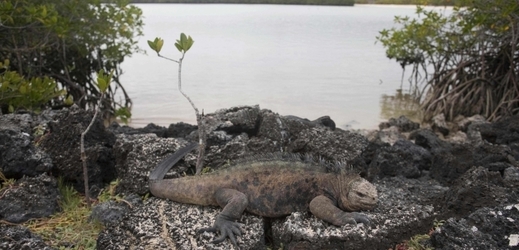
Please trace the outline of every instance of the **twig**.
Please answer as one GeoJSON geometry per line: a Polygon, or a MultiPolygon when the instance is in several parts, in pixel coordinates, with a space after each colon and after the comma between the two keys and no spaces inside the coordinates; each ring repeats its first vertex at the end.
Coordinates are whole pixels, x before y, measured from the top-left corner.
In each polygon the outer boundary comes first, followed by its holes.
{"type": "Polygon", "coordinates": [[[84,138],[85,136],[93,125],[97,118],[104,95],[104,92],[101,92],[101,95],[97,106],[95,110],[94,116],[88,126],[81,135],[81,140],[80,144],[81,152],[81,157],[83,164],[83,174],[84,182],[85,194],[85,198],[87,202],[87,207],[90,208],[91,206],[90,194],[89,193],[88,175],[87,158],[84,145],[84,138]]]}

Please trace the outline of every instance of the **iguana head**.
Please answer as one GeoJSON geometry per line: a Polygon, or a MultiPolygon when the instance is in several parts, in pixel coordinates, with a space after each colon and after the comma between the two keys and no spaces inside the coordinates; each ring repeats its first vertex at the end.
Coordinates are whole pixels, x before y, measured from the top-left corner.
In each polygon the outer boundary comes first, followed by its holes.
{"type": "Polygon", "coordinates": [[[341,189],[340,193],[338,197],[338,204],[341,209],[347,211],[352,211],[369,210],[375,207],[377,203],[378,199],[378,195],[375,186],[366,180],[358,176],[354,177],[350,175],[342,182],[341,189]]]}

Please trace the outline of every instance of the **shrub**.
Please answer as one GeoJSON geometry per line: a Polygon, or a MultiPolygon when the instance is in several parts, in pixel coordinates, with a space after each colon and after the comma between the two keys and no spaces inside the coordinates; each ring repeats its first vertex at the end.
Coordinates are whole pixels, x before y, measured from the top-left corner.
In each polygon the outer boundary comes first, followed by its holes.
{"type": "MultiPolygon", "coordinates": [[[[95,73],[102,69],[106,72],[115,71],[114,80],[116,84],[107,91],[106,111],[113,113],[120,107],[130,107],[132,102],[118,79],[121,72],[120,65],[126,57],[139,50],[136,39],[142,34],[141,10],[135,6],[129,5],[127,0],[0,0],[0,60],[7,59],[11,62],[10,69],[26,79],[40,78],[47,83],[52,79],[60,90],[66,90],[69,101],[73,101],[82,108],[94,108],[97,104],[101,94],[96,87],[95,73]],[[124,99],[123,103],[116,103],[115,96],[117,91],[123,95],[124,99]],[[44,80],[46,76],[49,80],[44,80]]],[[[56,105],[68,99],[56,99],[56,105]]]]}
{"type": "Polygon", "coordinates": [[[33,77],[29,79],[26,79],[15,71],[9,70],[9,60],[5,60],[4,63],[0,62],[0,110],[5,113],[7,112],[11,113],[18,109],[22,109],[34,111],[38,111],[43,107],[48,104],[54,99],[65,95],[66,91],[58,89],[56,82],[52,79],[48,77],[33,77]]]}
{"type": "Polygon", "coordinates": [[[411,80],[418,96],[422,97],[421,104],[424,114],[424,120],[428,121],[442,112],[449,121],[460,115],[469,116],[477,114],[483,115],[490,121],[497,120],[505,116],[519,113],[519,39],[519,6],[516,0],[481,0],[479,1],[460,1],[465,7],[455,6],[452,14],[448,16],[433,10],[428,10],[417,6],[417,13],[421,18],[396,17],[394,21],[402,27],[383,30],[377,38],[386,48],[386,56],[399,62],[404,68],[410,64],[413,68],[413,76],[411,80]]]}

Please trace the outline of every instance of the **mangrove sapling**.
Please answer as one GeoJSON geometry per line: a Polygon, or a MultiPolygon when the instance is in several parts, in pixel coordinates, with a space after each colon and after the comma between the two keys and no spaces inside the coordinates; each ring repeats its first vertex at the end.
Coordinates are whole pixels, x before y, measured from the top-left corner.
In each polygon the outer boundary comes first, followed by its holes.
{"type": "Polygon", "coordinates": [[[200,113],[198,109],[190,98],[182,90],[181,74],[182,64],[185,54],[191,47],[195,41],[189,36],[187,36],[181,32],[180,39],[176,41],[175,45],[181,54],[180,59],[176,60],[160,55],[160,52],[164,43],[163,39],[157,37],[152,41],[148,40],[148,46],[156,52],[158,56],[167,60],[175,62],[179,65],[178,70],[178,88],[180,92],[189,102],[195,111],[198,128],[199,142],[199,153],[196,166],[196,175],[200,174],[203,167],[203,163],[205,154],[206,136],[204,115],[200,113]]]}
{"type": "Polygon", "coordinates": [[[90,196],[89,191],[88,177],[87,158],[84,145],[84,138],[94,123],[100,111],[104,95],[109,86],[114,73],[113,69],[109,74],[105,74],[104,70],[101,69],[97,75],[97,86],[99,89],[101,94],[96,107],[94,115],[89,125],[81,135],[80,147],[81,153],[81,157],[83,164],[83,171],[85,194],[85,198],[87,202],[87,207],[90,208],[91,204],[90,196]]]}

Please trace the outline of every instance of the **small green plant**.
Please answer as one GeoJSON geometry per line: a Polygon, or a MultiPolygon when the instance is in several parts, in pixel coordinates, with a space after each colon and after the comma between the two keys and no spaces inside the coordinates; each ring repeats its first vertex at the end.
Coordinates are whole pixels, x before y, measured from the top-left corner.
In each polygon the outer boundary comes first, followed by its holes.
{"type": "Polygon", "coordinates": [[[1,182],[0,191],[0,198],[4,195],[4,191],[5,191],[14,185],[15,181],[15,179],[7,179],[4,174],[0,171],[0,184],[1,182]]]}
{"type": "Polygon", "coordinates": [[[120,182],[120,180],[116,179],[109,184],[107,188],[102,189],[99,195],[98,196],[98,202],[102,203],[103,202],[107,202],[112,200],[118,202],[123,202],[127,204],[130,208],[132,207],[131,203],[130,203],[123,198],[120,194],[116,194],[116,189],[120,182]]]}
{"type": "Polygon", "coordinates": [[[19,109],[23,109],[37,112],[45,105],[55,98],[63,96],[66,94],[66,90],[60,90],[54,80],[48,77],[33,77],[29,79],[26,79],[15,71],[10,71],[10,61],[7,59],[0,63],[0,109],[4,107],[6,108],[8,113],[11,113],[19,109]]]}
{"type": "Polygon", "coordinates": [[[433,224],[433,229],[432,227],[428,234],[419,234],[412,237],[408,240],[396,246],[395,249],[421,250],[432,250],[434,249],[428,246],[427,247],[427,243],[430,239],[431,234],[438,228],[442,226],[445,222],[445,220],[440,220],[434,219],[433,224]]]}
{"type": "Polygon", "coordinates": [[[183,33],[181,33],[180,38],[176,41],[175,45],[177,49],[181,52],[181,57],[177,60],[162,56],[160,52],[164,44],[164,40],[157,37],[153,41],[149,40],[147,41],[150,48],[156,52],[158,56],[167,60],[175,62],[179,65],[178,72],[178,86],[179,90],[183,96],[187,99],[193,108],[195,112],[197,121],[198,128],[199,142],[199,153],[196,166],[196,175],[200,175],[202,171],[203,167],[203,163],[205,154],[206,136],[204,115],[200,113],[198,109],[195,105],[193,101],[183,92],[181,86],[182,86],[181,75],[182,63],[186,52],[191,48],[195,41],[189,36],[187,36],[183,33]]]}
{"type": "Polygon", "coordinates": [[[149,198],[149,193],[146,193],[142,198],[143,201],[147,201],[149,198]]]}
{"type": "Polygon", "coordinates": [[[114,115],[124,123],[125,123],[126,125],[131,117],[131,112],[130,108],[126,107],[122,107],[115,110],[115,114],[114,115]]]}
{"type": "Polygon", "coordinates": [[[432,248],[425,246],[424,247],[424,242],[429,240],[430,238],[431,237],[427,234],[419,234],[421,235],[416,235],[411,238],[407,243],[407,246],[409,250],[433,250],[432,248]]]}
{"type": "Polygon", "coordinates": [[[61,212],[53,215],[49,218],[45,218],[29,221],[23,224],[33,232],[41,236],[46,243],[52,247],[60,249],[96,249],[96,240],[99,233],[103,228],[100,223],[90,222],[88,220],[91,211],[86,204],[84,198],[71,186],[66,185],[61,178],[58,178],[58,186],[61,196],[60,202],[61,212]]]}
{"type": "Polygon", "coordinates": [[[77,191],[71,186],[69,186],[64,184],[63,178],[58,178],[58,187],[61,195],[60,206],[64,212],[70,211],[80,206],[81,202],[82,202],[80,197],[77,191]]]}
{"type": "Polygon", "coordinates": [[[433,230],[442,226],[445,222],[445,220],[439,220],[435,219],[433,222],[433,230]]]}
{"type": "Polygon", "coordinates": [[[213,170],[211,167],[204,167],[202,171],[201,172],[202,174],[206,174],[214,171],[213,170]]]}
{"type": "Polygon", "coordinates": [[[121,198],[120,195],[116,194],[115,192],[116,188],[119,184],[120,180],[119,179],[115,179],[117,180],[112,181],[106,188],[102,189],[100,193],[97,198],[99,202],[106,202],[112,200],[116,200],[121,198]]]}
{"type": "Polygon", "coordinates": [[[85,197],[87,202],[87,206],[90,207],[91,203],[89,191],[88,177],[87,158],[84,145],[84,138],[94,123],[97,117],[100,112],[103,99],[113,77],[114,71],[112,70],[110,74],[106,74],[102,68],[97,75],[97,86],[101,94],[100,98],[99,98],[97,106],[96,106],[94,115],[89,125],[81,135],[80,147],[81,153],[81,157],[83,164],[83,172],[85,193],[85,197]]]}

